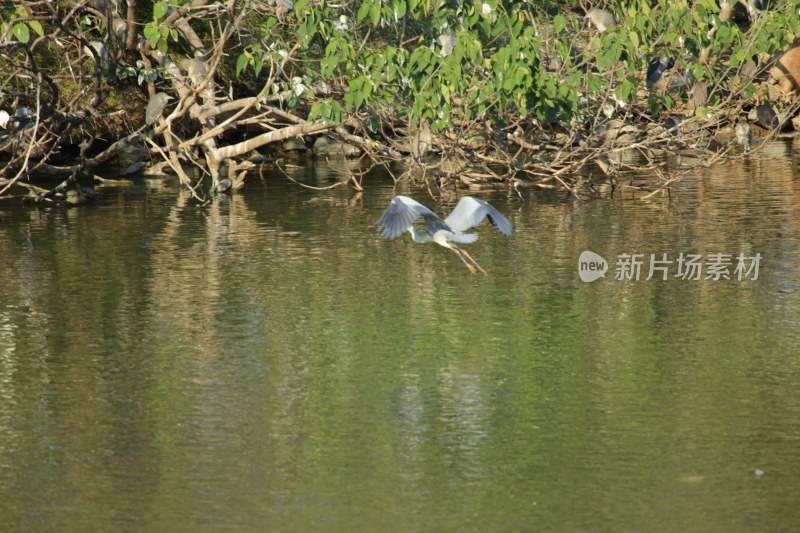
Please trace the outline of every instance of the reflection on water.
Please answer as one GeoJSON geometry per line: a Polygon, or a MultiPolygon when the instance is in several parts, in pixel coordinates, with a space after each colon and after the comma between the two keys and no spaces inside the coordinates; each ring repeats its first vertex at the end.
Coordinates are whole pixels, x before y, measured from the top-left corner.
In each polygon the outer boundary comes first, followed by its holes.
{"type": "MultiPolygon", "coordinates": [[[[470,251],[490,275],[471,275],[451,252],[404,238],[385,242],[373,225],[393,194],[391,181],[376,175],[365,181],[366,192],[307,190],[275,174],[251,180],[245,192],[198,209],[170,181],[103,189],[98,204],[82,209],[38,211],[0,205],[0,452],[0,513],[14,530],[348,530],[532,530],[549,529],[718,530],[791,529],[800,519],[794,494],[800,472],[795,445],[800,435],[800,346],[798,334],[799,184],[791,146],[777,143],[748,159],[701,172],[677,184],[670,197],[577,202],[559,193],[494,194],[487,197],[516,225],[513,238],[500,238],[486,225],[470,251]],[[621,253],[676,254],[762,254],[759,280],[614,280],[615,261],[621,253]],[[589,249],[610,261],[605,279],[583,284],[577,274],[577,257],[589,249]]],[[[292,178],[318,186],[330,185],[348,174],[329,162],[322,178],[299,166],[292,178]]],[[[442,213],[455,206],[455,194],[436,203],[415,190],[413,196],[442,213]]]]}

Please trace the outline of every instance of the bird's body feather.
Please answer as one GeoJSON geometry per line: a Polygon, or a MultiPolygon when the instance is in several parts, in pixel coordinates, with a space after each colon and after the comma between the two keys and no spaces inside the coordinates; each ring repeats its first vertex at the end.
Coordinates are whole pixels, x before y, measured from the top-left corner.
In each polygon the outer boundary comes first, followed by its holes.
{"type": "Polygon", "coordinates": [[[166,93],[158,92],[150,99],[145,112],[146,125],[150,126],[156,122],[162,115],[165,108],[168,104],[172,97],[166,93]]]}

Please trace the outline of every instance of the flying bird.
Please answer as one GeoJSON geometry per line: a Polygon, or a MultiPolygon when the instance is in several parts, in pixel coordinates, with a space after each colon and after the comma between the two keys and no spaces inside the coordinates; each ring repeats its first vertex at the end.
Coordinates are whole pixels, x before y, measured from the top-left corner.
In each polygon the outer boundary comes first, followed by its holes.
{"type": "Polygon", "coordinates": [[[376,223],[383,237],[393,239],[407,231],[411,233],[414,241],[420,243],[433,242],[454,251],[470,271],[474,273],[478,270],[485,274],[484,270],[467,251],[453,243],[465,244],[475,242],[479,236],[464,232],[480,224],[485,217],[501,234],[509,237],[512,233],[512,223],[494,207],[486,201],[468,196],[462,197],[452,212],[444,220],[420,203],[406,196],[399,195],[394,197],[385,211],[376,223]],[[425,230],[421,233],[416,231],[413,223],[421,217],[425,220],[425,230]]]}

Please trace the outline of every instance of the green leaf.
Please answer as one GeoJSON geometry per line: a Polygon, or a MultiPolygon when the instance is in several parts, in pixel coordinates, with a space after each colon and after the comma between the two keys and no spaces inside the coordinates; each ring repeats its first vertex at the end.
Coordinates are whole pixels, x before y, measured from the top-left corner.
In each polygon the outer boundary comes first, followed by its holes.
{"type": "Polygon", "coordinates": [[[167,13],[169,9],[168,3],[162,1],[154,4],[153,7],[153,14],[154,20],[159,20],[163,18],[167,13]]]}
{"type": "Polygon", "coordinates": [[[44,35],[44,32],[42,26],[40,22],[36,20],[32,20],[28,22],[29,27],[35,31],[40,37],[44,35]]]}
{"type": "Polygon", "coordinates": [[[618,57],[616,47],[612,47],[607,49],[601,54],[597,58],[597,67],[601,69],[611,68],[615,63],[618,57]]]}
{"type": "Polygon", "coordinates": [[[430,50],[426,47],[417,47],[411,55],[409,63],[409,67],[413,70],[423,70],[427,67],[430,61],[430,50]]]}
{"type": "Polygon", "coordinates": [[[309,17],[304,24],[302,24],[298,30],[298,42],[302,42],[304,46],[308,46],[316,33],[316,25],[313,19],[309,17]]]}
{"type": "Polygon", "coordinates": [[[528,72],[523,68],[519,68],[516,72],[515,77],[515,81],[517,86],[524,87],[525,83],[528,78],[528,72]]]}
{"type": "Polygon", "coordinates": [[[249,62],[249,58],[244,52],[238,56],[236,63],[236,72],[238,76],[247,66],[249,62]]]}
{"type": "Polygon", "coordinates": [[[623,101],[629,101],[634,93],[636,86],[636,81],[629,78],[619,84],[615,91],[616,98],[623,101]]]}
{"type": "Polygon", "coordinates": [[[351,95],[352,107],[354,111],[357,111],[363,103],[365,98],[368,94],[369,85],[367,84],[364,76],[359,76],[349,82],[349,91],[346,95],[351,95]]]}
{"type": "Polygon", "coordinates": [[[701,3],[698,3],[694,6],[697,14],[700,20],[706,20],[708,16],[708,14],[704,5],[700,2],[701,3]]]}
{"type": "Polygon", "coordinates": [[[22,43],[28,43],[30,39],[30,35],[29,30],[27,25],[23,23],[16,23],[12,28],[12,34],[22,43]]]}
{"type": "Polygon", "coordinates": [[[309,111],[308,117],[308,121],[314,121],[320,114],[321,103],[320,101],[316,101],[311,107],[309,111]]]}
{"type": "Polygon", "coordinates": [[[293,5],[293,8],[296,14],[297,13],[299,17],[301,15],[300,14],[304,13],[304,11],[309,2],[309,0],[296,0],[293,5]]]}
{"type": "Polygon", "coordinates": [[[372,6],[370,11],[370,15],[373,25],[377,26],[380,19],[381,4],[379,2],[372,6]]]}
{"type": "Polygon", "coordinates": [[[745,56],[746,50],[740,47],[731,57],[730,62],[730,66],[733,68],[737,68],[745,60],[745,56]]]}
{"type": "Polygon", "coordinates": [[[357,18],[359,22],[363,21],[370,12],[371,7],[371,3],[367,1],[363,1],[360,6],[357,14],[357,18]]]}
{"type": "Polygon", "coordinates": [[[660,112],[660,108],[658,96],[654,94],[650,94],[647,99],[648,107],[651,115],[656,115],[660,112]]]}
{"type": "Polygon", "coordinates": [[[640,42],[638,33],[633,31],[632,30],[629,34],[630,46],[632,50],[638,50],[640,42]]]}
{"type": "Polygon", "coordinates": [[[342,121],[342,116],[341,107],[338,101],[332,100],[330,107],[330,120],[339,123],[342,121]]]}
{"type": "Polygon", "coordinates": [[[441,89],[441,93],[445,103],[449,106],[450,105],[451,91],[450,87],[446,85],[442,85],[440,89],[441,89]]]}
{"type": "Polygon", "coordinates": [[[333,72],[337,63],[336,59],[329,56],[327,56],[320,60],[320,71],[323,76],[330,76],[333,72]]]}
{"type": "Polygon", "coordinates": [[[557,34],[562,32],[566,26],[567,22],[566,17],[558,13],[553,19],[554,29],[557,34]]]}
{"type": "Polygon", "coordinates": [[[150,24],[145,27],[144,31],[144,35],[148,42],[151,48],[155,48],[157,45],[161,37],[160,32],[156,26],[152,24],[150,24]]]}
{"type": "Polygon", "coordinates": [[[405,16],[407,11],[406,8],[406,2],[403,0],[393,0],[393,9],[394,15],[397,19],[401,19],[405,16]]]}

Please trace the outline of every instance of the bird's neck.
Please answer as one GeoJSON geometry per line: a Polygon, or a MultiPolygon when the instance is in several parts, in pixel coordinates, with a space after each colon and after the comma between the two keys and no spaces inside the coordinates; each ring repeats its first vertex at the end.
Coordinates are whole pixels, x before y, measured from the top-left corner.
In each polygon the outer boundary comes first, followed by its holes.
{"type": "Polygon", "coordinates": [[[419,234],[412,225],[409,230],[415,242],[424,243],[429,242],[432,240],[430,235],[426,234],[419,234]]]}

